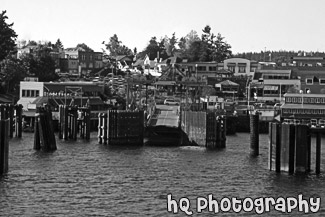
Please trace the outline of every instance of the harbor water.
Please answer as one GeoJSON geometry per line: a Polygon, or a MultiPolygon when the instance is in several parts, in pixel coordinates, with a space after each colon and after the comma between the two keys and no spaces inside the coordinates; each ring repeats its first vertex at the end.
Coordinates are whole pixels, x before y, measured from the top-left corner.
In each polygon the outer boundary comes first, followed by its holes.
{"type": "MultiPolygon", "coordinates": [[[[215,151],[207,150],[203,147],[165,147],[149,146],[135,147],[123,146],[117,147],[98,144],[96,137],[96,133],[92,133],[91,140],[87,142],[83,140],[73,141],[57,140],[57,151],[46,153],[33,150],[33,134],[24,133],[22,139],[10,139],[9,172],[0,178],[0,216],[186,216],[184,212],[180,211],[175,215],[167,211],[167,195],[172,193],[172,198],[176,200],[186,196],[190,201],[193,216],[214,216],[218,215],[235,216],[234,212],[212,213],[206,210],[201,213],[195,211],[197,207],[195,202],[198,197],[207,197],[210,193],[217,200],[227,197],[245,198],[274,197],[297,197],[301,193],[304,198],[319,197],[323,199],[317,214],[309,212],[310,216],[325,216],[325,145],[322,144],[321,173],[318,177],[315,173],[315,138],[312,139],[312,172],[307,175],[289,175],[285,173],[278,174],[268,169],[268,134],[260,134],[260,156],[251,158],[249,147],[249,133],[238,133],[227,137],[226,149],[215,151]]],[[[265,216],[277,216],[288,215],[272,208],[265,216]]],[[[251,216],[258,215],[254,212],[243,212],[239,215],[251,216]]],[[[304,214],[295,209],[291,214],[304,216],[304,214]]]]}

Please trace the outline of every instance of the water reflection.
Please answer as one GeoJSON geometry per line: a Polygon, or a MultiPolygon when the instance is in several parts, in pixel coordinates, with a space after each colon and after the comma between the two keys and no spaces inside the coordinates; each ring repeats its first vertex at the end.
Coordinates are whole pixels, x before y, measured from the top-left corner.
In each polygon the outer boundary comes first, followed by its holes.
{"type": "MultiPolygon", "coordinates": [[[[125,147],[101,145],[97,143],[96,135],[92,135],[92,139],[88,143],[81,140],[70,142],[57,140],[58,151],[48,153],[37,152],[33,150],[33,137],[24,135],[22,140],[10,140],[10,166],[8,174],[0,178],[0,214],[6,216],[42,216],[46,215],[55,216],[145,216],[169,216],[166,210],[166,195],[172,193],[175,198],[187,196],[193,201],[199,196],[206,196],[212,193],[218,200],[223,197],[254,198],[264,196],[296,196],[301,193],[307,197],[315,195],[325,197],[325,164],[324,153],[322,157],[322,173],[318,178],[315,174],[305,175],[289,175],[285,173],[278,174],[268,170],[268,135],[260,135],[260,156],[251,158],[249,147],[249,134],[239,134],[227,137],[227,146],[224,150],[211,151],[201,147],[153,147],[147,146],[139,147],[123,146],[125,147]]],[[[269,215],[280,214],[275,211],[269,215]]]]}

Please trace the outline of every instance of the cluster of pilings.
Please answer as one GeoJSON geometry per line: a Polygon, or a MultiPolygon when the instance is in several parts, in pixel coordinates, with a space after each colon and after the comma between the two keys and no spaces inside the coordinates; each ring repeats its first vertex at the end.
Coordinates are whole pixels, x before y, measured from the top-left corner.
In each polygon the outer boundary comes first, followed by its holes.
{"type": "Polygon", "coordinates": [[[2,104],[0,104],[0,116],[1,120],[8,119],[9,121],[9,129],[8,133],[10,138],[13,138],[14,132],[16,137],[21,138],[22,136],[22,124],[23,126],[22,117],[22,105],[2,104]]]}
{"type": "Polygon", "coordinates": [[[88,140],[90,139],[90,116],[91,112],[89,107],[82,107],[74,106],[60,105],[59,108],[59,137],[60,139],[69,140],[69,139],[73,140],[77,140],[77,134],[79,133],[81,138],[88,140]]]}
{"type": "Polygon", "coordinates": [[[52,116],[52,112],[49,106],[46,106],[42,107],[38,107],[36,110],[35,120],[34,131],[34,149],[37,150],[49,151],[53,151],[57,149],[56,145],[56,141],[54,131],[52,116]]]}
{"type": "Polygon", "coordinates": [[[206,147],[211,149],[220,148],[225,148],[226,146],[226,120],[225,116],[217,116],[216,113],[207,113],[206,118],[206,147]]]}
{"type": "Polygon", "coordinates": [[[144,124],[145,120],[144,115],[144,111],[136,111],[114,110],[110,110],[106,113],[100,113],[98,119],[99,117],[98,126],[98,140],[99,144],[120,145],[118,144],[131,145],[143,145],[144,131],[144,124]]]}
{"type": "Polygon", "coordinates": [[[321,144],[321,134],[325,134],[325,128],[313,128],[307,125],[298,125],[282,123],[270,123],[269,136],[270,143],[269,164],[269,169],[278,172],[284,171],[290,174],[295,173],[305,173],[311,171],[311,138],[312,134],[316,134],[316,161],[315,170],[316,174],[320,174],[321,144]]]}
{"type": "Polygon", "coordinates": [[[8,172],[9,146],[9,138],[12,138],[15,131],[15,136],[21,138],[22,136],[22,105],[2,104],[0,104],[0,175],[8,172]]]}

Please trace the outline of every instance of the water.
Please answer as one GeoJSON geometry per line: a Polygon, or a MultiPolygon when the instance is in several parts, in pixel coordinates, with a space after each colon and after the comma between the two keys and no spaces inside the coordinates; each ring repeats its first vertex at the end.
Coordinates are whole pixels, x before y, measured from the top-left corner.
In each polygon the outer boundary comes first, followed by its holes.
{"type": "MultiPolygon", "coordinates": [[[[313,171],[310,175],[288,175],[284,173],[278,174],[268,170],[268,135],[260,135],[260,156],[256,158],[249,157],[249,134],[243,133],[227,137],[227,148],[220,151],[208,151],[200,147],[112,147],[98,144],[95,132],[90,142],[79,140],[75,142],[62,141],[57,139],[58,150],[51,153],[44,153],[33,150],[33,134],[24,134],[22,139],[11,139],[10,145],[9,174],[0,178],[0,216],[175,216],[167,211],[167,194],[171,193],[174,200],[185,196],[190,199],[194,216],[198,216],[195,203],[197,197],[206,197],[211,193],[217,200],[225,197],[250,198],[288,196],[295,197],[299,194],[303,194],[304,198],[317,197],[325,198],[325,145],[322,146],[322,155],[321,176],[316,176],[313,171]]],[[[319,212],[312,216],[325,216],[325,204],[324,200],[319,212]]],[[[272,210],[264,216],[277,216],[282,215],[280,211],[272,210]]],[[[246,213],[242,212],[245,216],[258,215],[253,212],[246,213]]],[[[199,216],[214,216],[206,211],[199,216]]],[[[235,213],[223,213],[223,215],[233,216],[235,213]]],[[[185,216],[184,212],[179,212],[177,216],[185,216]]],[[[313,159],[312,163],[313,169],[315,164],[313,159]]],[[[295,215],[302,214],[296,211],[295,215]]]]}

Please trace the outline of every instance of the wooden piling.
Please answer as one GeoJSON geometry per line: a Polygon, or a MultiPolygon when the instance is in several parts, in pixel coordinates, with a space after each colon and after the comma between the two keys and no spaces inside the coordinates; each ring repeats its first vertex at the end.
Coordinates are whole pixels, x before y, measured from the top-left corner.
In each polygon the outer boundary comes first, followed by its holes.
{"type": "Polygon", "coordinates": [[[8,161],[9,157],[9,138],[8,140],[9,132],[9,121],[8,119],[6,120],[0,120],[0,175],[1,175],[8,172],[9,165],[8,161]]]}
{"type": "Polygon", "coordinates": [[[295,126],[290,124],[281,124],[281,130],[280,134],[281,140],[280,163],[281,171],[289,172],[291,175],[294,171],[295,153],[295,126]]]}
{"type": "Polygon", "coordinates": [[[259,154],[259,114],[253,114],[251,115],[250,116],[250,151],[252,156],[258,156],[259,154]]]}
{"type": "Polygon", "coordinates": [[[280,138],[281,124],[272,122],[270,123],[269,124],[269,169],[271,170],[275,170],[276,172],[280,172],[281,167],[280,163],[281,151],[281,140],[280,138]]]}
{"type": "Polygon", "coordinates": [[[15,124],[14,126],[15,123],[14,120],[14,105],[10,104],[9,105],[8,107],[9,111],[9,137],[12,138],[13,138],[15,124]]]}
{"type": "Polygon", "coordinates": [[[39,128],[38,121],[39,117],[39,113],[37,112],[35,115],[34,131],[34,149],[36,150],[40,150],[41,148],[41,144],[39,143],[41,143],[40,139],[39,128]]]}
{"type": "Polygon", "coordinates": [[[52,151],[57,149],[56,144],[54,133],[54,130],[52,120],[52,115],[51,111],[49,107],[39,107],[36,112],[37,112],[35,120],[34,144],[34,150],[52,151]]]}
{"type": "Polygon", "coordinates": [[[98,116],[98,143],[101,144],[103,143],[103,113],[99,113],[98,116]]]}
{"type": "Polygon", "coordinates": [[[16,133],[15,131],[16,137],[21,138],[22,136],[22,129],[23,125],[22,118],[22,110],[23,106],[20,104],[15,106],[16,112],[15,129],[16,133]]]}
{"type": "Polygon", "coordinates": [[[91,112],[90,107],[87,107],[86,112],[86,140],[90,140],[90,136],[91,124],[91,112]]]}
{"type": "Polygon", "coordinates": [[[295,128],[295,134],[296,154],[295,159],[296,157],[295,172],[299,173],[301,172],[303,173],[308,171],[308,166],[309,162],[307,161],[311,160],[308,158],[308,147],[311,145],[307,143],[311,141],[308,139],[309,131],[309,127],[306,125],[296,125],[295,128]]]}
{"type": "Polygon", "coordinates": [[[316,174],[320,174],[321,157],[321,133],[317,133],[316,136],[316,166],[315,171],[316,169],[316,174]]]}

